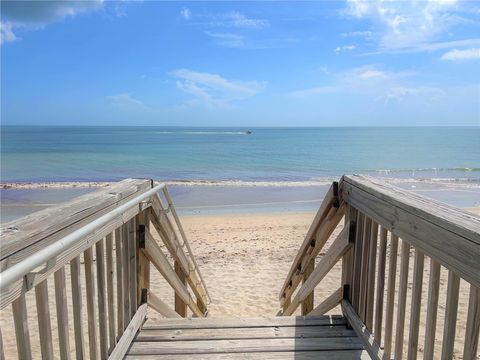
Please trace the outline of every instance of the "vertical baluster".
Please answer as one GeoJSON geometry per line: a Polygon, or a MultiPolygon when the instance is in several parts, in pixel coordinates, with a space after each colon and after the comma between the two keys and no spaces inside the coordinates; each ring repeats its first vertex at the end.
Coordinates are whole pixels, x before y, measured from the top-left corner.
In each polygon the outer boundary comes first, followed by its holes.
{"type": "Polygon", "coordinates": [[[436,332],[437,316],[439,297],[440,277],[440,264],[430,257],[430,270],[429,287],[427,311],[425,331],[424,360],[432,360],[434,355],[435,335],[436,332]]]}
{"type": "Polygon", "coordinates": [[[35,290],[36,301],[38,320],[39,334],[40,340],[42,359],[53,359],[53,348],[52,341],[51,324],[49,307],[48,296],[48,285],[47,280],[45,280],[36,285],[35,290]]]}
{"type": "Polygon", "coordinates": [[[383,312],[384,292],[385,279],[386,257],[387,235],[387,228],[381,227],[380,235],[378,267],[377,280],[376,296],[375,319],[375,324],[374,335],[376,342],[381,345],[383,312]]]}
{"type": "Polygon", "coordinates": [[[27,313],[25,297],[23,292],[17,299],[12,302],[12,309],[13,315],[18,356],[19,359],[24,359],[28,360],[32,359],[29,330],[27,318],[27,313]]]}
{"type": "Polygon", "coordinates": [[[124,312],[123,280],[123,269],[122,264],[123,260],[122,237],[122,232],[120,227],[115,230],[115,241],[116,263],[116,278],[117,300],[117,335],[116,342],[120,338],[122,334],[125,327],[123,318],[124,312]]]}
{"type": "MultiPolygon", "coordinates": [[[[344,294],[351,303],[352,297],[351,293],[352,289],[352,281],[354,261],[354,251],[353,247],[345,253],[342,259],[342,285],[349,285],[347,294],[344,294]]],[[[349,242],[353,244],[355,243],[356,230],[356,226],[357,210],[349,204],[346,213],[344,226],[348,227],[349,233],[349,242]]]]}
{"type": "Polygon", "coordinates": [[[97,341],[95,308],[95,304],[94,300],[95,296],[95,292],[93,261],[93,253],[92,248],[88,248],[88,249],[84,251],[85,276],[86,280],[86,294],[87,312],[88,324],[89,346],[90,359],[97,359],[97,341]]]}
{"type": "Polygon", "coordinates": [[[410,327],[408,349],[408,354],[407,356],[408,360],[416,360],[418,351],[418,342],[419,328],[421,304],[422,287],[423,281],[424,259],[424,253],[415,248],[414,270],[413,277],[412,299],[411,308],[410,327]]]}
{"type": "Polygon", "coordinates": [[[459,293],[460,278],[453,272],[449,269],[448,280],[447,293],[447,297],[445,311],[445,321],[443,339],[442,353],[441,360],[453,359],[453,355],[456,327],[458,305],[459,293]]]}
{"type": "Polygon", "coordinates": [[[84,358],[84,347],[85,349],[83,334],[82,307],[82,294],[80,278],[81,263],[80,262],[80,255],[70,261],[71,277],[72,296],[73,310],[74,331],[75,341],[75,345],[76,359],[80,360],[84,358]]]}
{"type": "Polygon", "coordinates": [[[122,254],[123,258],[121,264],[123,268],[123,293],[124,297],[123,308],[123,330],[127,327],[130,321],[130,300],[129,267],[129,239],[128,228],[127,224],[122,224],[122,254]]]}
{"type": "Polygon", "coordinates": [[[473,285],[470,285],[470,292],[468,310],[466,330],[466,334],[464,346],[463,360],[472,360],[476,359],[478,346],[480,325],[480,289],[473,285]]]}
{"type": "MultiPolygon", "coordinates": [[[[175,300],[175,310],[180,316],[185,317],[187,316],[187,305],[175,291],[174,302],[175,300]]],[[[177,275],[183,285],[187,285],[186,276],[182,269],[180,265],[176,260],[174,263],[174,268],[177,275]]]]}
{"type": "Polygon", "coordinates": [[[363,245],[363,232],[364,218],[364,214],[360,212],[357,212],[356,233],[354,249],[354,267],[352,283],[352,305],[356,312],[359,313],[359,295],[360,283],[361,261],[361,256],[363,245]]]}
{"type": "Polygon", "coordinates": [[[114,288],[113,284],[114,280],[113,261],[113,236],[111,233],[106,236],[106,269],[107,291],[108,320],[109,338],[109,352],[111,352],[115,346],[116,341],[115,338],[115,326],[114,297],[114,288]]]}
{"type": "Polygon", "coordinates": [[[149,261],[141,249],[145,247],[145,235],[148,230],[149,232],[149,216],[150,212],[147,210],[138,215],[136,220],[137,228],[137,256],[138,260],[137,265],[137,300],[140,305],[142,293],[142,289],[150,289],[150,263],[149,261]]]}
{"type": "Polygon", "coordinates": [[[4,348],[3,343],[3,338],[1,328],[0,331],[0,360],[5,360],[4,348]]]}
{"type": "Polygon", "coordinates": [[[69,327],[68,320],[68,309],[66,291],[65,268],[63,267],[58,270],[54,273],[55,291],[56,306],[57,316],[57,321],[59,338],[60,356],[61,359],[70,359],[69,327]]]}
{"type": "Polygon", "coordinates": [[[384,359],[390,359],[391,355],[392,343],[393,317],[394,311],[395,287],[396,277],[397,260],[398,254],[398,238],[395,234],[391,234],[391,243],[389,260],[388,279],[387,289],[386,310],[385,328],[384,349],[384,359]]]}
{"type": "Polygon", "coordinates": [[[128,222],[129,238],[129,259],[130,263],[129,266],[130,278],[129,282],[130,300],[131,304],[130,309],[130,316],[132,319],[137,309],[137,270],[136,247],[136,231],[135,218],[133,218],[128,222]]]}
{"type": "Polygon", "coordinates": [[[95,244],[96,252],[97,283],[98,296],[97,298],[98,302],[99,324],[100,346],[100,355],[101,359],[108,359],[108,343],[107,320],[107,306],[106,297],[105,274],[105,265],[104,240],[102,239],[95,244]]]}
{"type": "Polygon", "coordinates": [[[401,256],[400,281],[399,279],[399,298],[398,302],[396,331],[395,354],[395,360],[401,360],[403,357],[404,329],[405,321],[406,301],[408,280],[409,262],[409,257],[410,245],[406,241],[402,239],[401,256]]]}
{"type": "MultiPolygon", "coordinates": [[[[304,317],[305,316],[313,310],[314,302],[314,291],[312,291],[305,299],[301,304],[301,313],[304,317]]],[[[314,270],[315,263],[315,259],[311,259],[305,267],[302,282],[303,285],[306,282],[308,278],[314,270]]]]}
{"type": "Polygon", "coordinates": [[[369,217],[365,217],[364,224],[363,239],[361,259],[360,287],[359,292],[360,292],[359,299],[359,308],[358,313],[361,319],[365,322],[366,316],[366,303],[367,289],[368,273],[369,251],[371,228],[372,221],[369,217]]]}
{"type": "Polygon", "coordinates": [[[374,306],[375,284],[376,261],[377,245],[378,229],[378,225],[376,222],[372,221],[371,225],[369,250],[368,259],[367,288],[366,298],[365,323],[366,327],[371,331],[373,330],[373,312],[374,306]]]}

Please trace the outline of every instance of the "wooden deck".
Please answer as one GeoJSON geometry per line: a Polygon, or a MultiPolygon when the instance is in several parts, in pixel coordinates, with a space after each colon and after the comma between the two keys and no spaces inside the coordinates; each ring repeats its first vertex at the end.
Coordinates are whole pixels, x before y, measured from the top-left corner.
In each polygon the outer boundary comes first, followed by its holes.
{"type": "Polygon", "coordinates": [[[156,358],[169,359],[371,359],[364,349],[363,343],[353,329],[347,329],[344,318],[340,316],[298,317],[287,317],[229,318],[186,318],[153,320],[147,320],[135,337],[127,353],[126,359],[140,359],[144,360],[156,358]]]}

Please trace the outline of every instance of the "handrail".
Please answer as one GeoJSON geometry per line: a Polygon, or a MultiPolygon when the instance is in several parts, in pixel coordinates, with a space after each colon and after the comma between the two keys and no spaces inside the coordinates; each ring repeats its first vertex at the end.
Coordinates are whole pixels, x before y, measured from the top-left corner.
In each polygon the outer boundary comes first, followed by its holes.
{"type": "Polygon", "coordinates": [[[78,229],[64,237],[60,240],[46,247],[9,268],[0,273],[0,292],[2,292],[23,276],[27,274],[39,266],[47,262],[61,253],[66,249],[70,247],[89,234],[108,223],[109,221],[125,212],[127,210],[135,206],[164,188],[166,184],[161,184],[120,206],[97,219],[78,229]]]}

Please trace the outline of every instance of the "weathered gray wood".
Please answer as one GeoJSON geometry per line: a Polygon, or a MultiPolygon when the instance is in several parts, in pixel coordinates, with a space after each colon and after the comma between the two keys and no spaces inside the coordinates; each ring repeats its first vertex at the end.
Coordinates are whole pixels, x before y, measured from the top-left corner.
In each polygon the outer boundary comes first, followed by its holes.
{"type": "Polygon", "coordinates": [[[257,339],[280,338],[321,338],[344,337],[356,337],[356,333],[352,330],[349,330],[344,327],[312,326],[306,326],[304,327],[267,327],[245,328],[204,329],[164,330],[141,330],[135,338],[135,342],[179,341],[218,340],[241,339],[257,339]]]}
{"type": "Polygon", "coordinates": [[[69,325],[68,318],[68,310],[66,288],[65,272],[65,268],[62,268],[56,272],[54,276],[55,288],[56,310],[58,330],[59,340],[60,355],[61,359],[70,359],[69,325]]]}
{"type": "MultiPolygon", "coordinates": [[[[314,291],[313,291],[302,301],[301,306],[301,313],[302,315],[306,315],[310,313],[313,309],[314,303],[314,291]]],[[[303,279],[303,283],[305,283],[314,270],[315,264],[315,260],[311,259],[304,270],[303,279]]]]}
{"type": "Polygon", "coordinates": [[[104,241],[103,239],[95,244],[96,252],[97,283],[98,297],[97,295],[98,305],[99,333],[100,347],[100,358],[105,360],[108,356],[108,331],[107,308],[107,299],[105,281],[105,260],[104,241]]]}
{"type": "Polygon", "coordinates": [[[36,307],[37,307],[38,323],[42,359],[53,359],[53,347],[52,340],[51,323],[49,307],[48,296],[48,288],[47,279],[39,284],[35,287],[36,307]]]}
{"type": "Polygon", "coordinates": [[[359,308],[360,284],[360,279],[362,259],[363,237],[364,218],[364,214],[358,211],[357,210],[356,232],[355,236],[354,251],[354,266],[352,284],[352,293],[351,297],[352,299],[351,303],[354,309],[358,312],[359,308]]]}
{"type": "Polygon", "coordinates": [[[368,279],[369,250],[370,246],[371,238],[371,228],[372,222],[371,218],[365,216],[364,220],[363,233],[363,240],[361,253],[360,282],[359,292],[358,311],[357,313],[364,322],[366,318],[366,307],[368,279]]]}
{"type": "Polygon", "coordinates": [[[437,315],[439,298],[440,276],[440,264],[433,259],[430,259],[430,272],[427,311],[425,329],[424,360],[432,360],[434,355],[435,337],[437,320],[437,315]]]}
{"type": "Polygon", "coordinates": [[[129,350],[129,354],[135,355],[168,354],[183,354],[202,353],[206,354],[217,353],[260,352],[265,351],[282,351],[343,350],[358,350],[363,349],[363,343],[356,337],[340,337],[336,338],[303,338],[261,339],[218,340],[208,341],[187,341],[165,342],[134,342],[129,350]]]}
{"type": "Polygon", "coordinates": [[[130,250],[129,243],[128,224],[123,224],[121,228],[122,236],[122,262],[121,262],[123,270],[122,269],[123,285],[122,283],[123,291],[123,321],[124,329],[129,325],[131,312],[130,307],[130,268],[129,254],[130,250]]]}
{"type": "Polygon", "coordinates": [[[345,319],[340,315],[327,316],[271,316],[246,318],[182,318],[172,319],[168,318],[159,320],[147,320],[142,328],[151,330],[158,329],[193,329],[191,328],[204,329],[250,327],[273,327],[294,326],[298,327],[303,326],[345,326],[345,319]]]}
{"type": "Polygon", "coordinates": [[[1,328],[0,331],[0,360],[5,360],[5,355],[3,342],[3,338],[1,328]]]}
{"type": "Polygon", "coordinates": [[[111,352],[115,345],[116,341],[116,337],[115,333],[116,329],[115,312],[114,306],[115,302],[114,293],[114,286],[113,253],[113,237],[112,232],[106,236],[105,245],[106,243],[106,271],[107,293],[108,322],[109,344],[109,352],[111,352]]]}
{"type": "Polygon", "coordinates": [[[368,352],[372,359],[382,360],[384,356],[383,352],[380,347],[375,341],[373,336],[348,301],[342,299],[342,303],[341,301],[343,311],[349,323],[359,337],[362,341],[365,348],[368,352]]]}
{"type": "Polygon", "coordinates": [[[24,293],[12,303],[12,309],[14,321],[15,333],[17,347],[17,351],[19,359],[24,359],[28,360],[32,359],[30,340],[29,329],[28,324],[26,303],[24,293]]]}
{"type": "Polygon", "coordinates": [[[154,196],[151,209],[152,215],[150,219],[156,230],[161,237],[165,245],[175,261],[178,261],[187,277],[187,281],[196,296],[203,304],[203,308],[206,308],[208,302],[206,292],[193,264],[187,257],[182,246],[179,241],[170,220],[165,212],[158,196],[154,196]]]}
{"type": "Polygon", "coordinates": [[[130,308],[130,318],[132,318],[135,313],[138,306],[137,305],[137,260],[136,255],[137,251],[136,230],[135,218],[132,218],[128,223],[128,232],[129,236],[128,240],[129,250],[129,274],[130,308]]]}
{"type": "Polygon", "coordinates": [[[391,239],[390,244],[391,244],[389,260],[388,280],[387,289],[386,309],[385,320],[385,327],[384,350],[384,354],[386,359],[390,359],[392,346],[393,317],[394,311],[395,286],[396,278],[396,274],[398,251],[398,238],[395,234],[391,234],[391,239]]]}
{"type": "Polygon", "coordinates": [[[137,267],[137,301],[139,305],[141,302],[143,289],[150,289],[150,262],[146,257],[141,249],[145,247],[145,233],[149,231],[150,225],[150,211],[145,211],[136,216],[136,245],[137,267]]]}
{"type": "MultiPolygon", "coordinates": [[[[325,351],[321,350],[319,351],[299,351],[277,352],[260,352],[238,353],[201,354],[190,354],[184,355],[180,354],[172,355],[162,355],[162,360],[184,360],[188,359],[195,360],[226,360],[255,360],[259,359],[266,360],[322,360],[326,359],[331,360],[364,360],[371,359],[366,350],[359,350],[325,351]]],[[[158,359],[158,355],[127,355],[125,359],[128,360],[147,360],[158,359]]]]}
{"type": "Polygon", "coordinates": [[[414,360],[417,358],[418,348],[418,342],[420,319],[421,302],[422,292],[424,261],[424,254],[416,248],[415,252],[412,293],[411,310],[411,314],[409,327],[410,329],[409,334],[408,351],[407,356],[408,360],[414,360]]]}
{"type": "Polygon", "coordinates": [[[117,228],[115,231],[115,244],[116,266],[116,282],[117,312],[117,332],[116,341],[120,338],[126,325],[124,325],[124,319],[123,317],[124,313],[123,309],[124,305],[123,284],[123,250],[122,245],[123,245],[121,228],[117,228]]]}
{"type": "Polygon", "coordinates": [[[95,310],[95,289],[94,276],[93,253],[92,248],[88,248],[84,253],[85,276],[86,282],[86,296],[88,328],[89,348],[90,359],[98,359],[97,344],[97,332],[95,310]]]}
{"type": "Polygon", "coordinates": [[[338,208],[339,203],[336,203],[338,195],[338,183],[333,183],[330,187],[325,195],[320,207],[316,214],[314,219],[296,256],[294,260],[280,292],[279,300],[285,297],[285,290],[292,285],[289,285],[301,262],[306,252],[309,248],[311,246],[311,242],[317,232],[318,227],[321,222],[327,215],[332,207],[337,206],[338,208]]]}
{"type": "Polygon", "coordinates": [[[480,322],[480,289],[472,285],[470,287],[470,292],[466,327],[463,358],[465,360],[473,360],[477,358],[477,352],[479,340],[480,322]]]}
{"type": "Polygon", "coordinates": [[[147,301],[148,305],[162,315],[169,318],[181,318],[181,316],[174,310],[159,298],[152,292],[148,290],[148,299],[147,301]]]}
{"type": "Polygon", "coordinates": [[[405,320],[407,291],[408,281],[409,259],[410,245],[406,241],[402,239],[401,258],[401,262],[400,273],[398,301],[396,330],[395,334],[396,338],[395,347],[395,360],[401,360],[403,357],[404,331],[405,320]]]}
{"type": "MultiPolygon", "coordinates": [[[[174,297],[175,311],[182,317],[186,317],[187,315],[187,304],[183,301],[181,295],[176,292],[175,291],[174,297]]],[[[177,261],[175,261],[174,264],[174,270],[179,280],[186,289],[187,284],[186,277],[186,276],[181,267],[177,261]]]]}
{"type": "Polygon", "coordinates": [[[433,258],[448,269],[454,271],[465,280],[479,287],[480,283],[480,232],[480,218],[475,215],[427,198],[416,195],[404,190],[392,187],[378,181],[359,176],[344,177],[340,185],[343,199],[363,212],[388,229],[407,241],[427,255],[433,258]]]}
{"type": "Polygon", "coordinates": [[[144,322],[147,314],[147,304],[141,304],[138,308],[122,335],[113,351],[108,358],[112,360],[123,359],[129,348],[135,336],[140,328],[144,322]]]}
{"type": "Polygon", "coordinates": [[[291,315],[299,305],[314,289],[343,255],[352,245],[349,241],[349,228],[344,228],[332,244],[326,253],[321,259],[314,271],[308,279],[298,291],[288,308],[285,310],[284,315],[291,315]]]}
{"type": "Polygon", "coordinates": [[[339,287],[333,294],[328,297],[320,304],[307,315],[312,316],[320,316],[331,310],[336,306],[339,304],[342,299],[343,295],[343,287],[339,287]]]}
{"type": "Polygon", "coordinates": [[[350,301],[352,300],[352,296],[354,263],[354,250],[356,234],[356,230],[357,210],[351,206],[347,205],[347,209],[345,215],[344,226],[349,229],[349,240],[353,245],[351,249],[346,252],[342,259],[342,287],[345,292],[344,297],[350,301]]]}
{"type": "Polygon", "coordinates": [[[376,222],[372,221],[370,235],[369,253],[368,256],[369,260],[368,262],[367,285],[365,319],[365,324],[371,333],[373,330],[373,314],[374,306],[375,284],[376,262],[377,247],[378,227],[379,227],[376,222]]]}
{"type": "Polygon", "coordinates": [[[144,248],[145,254],[150,261],[164,277],[165,279],[175,291],[178,296],[184,301],[197,316],[203,316],[203,314],[198,307],[186,288],[173,269],[165,256],[159,246],[149,233],[146,233],[145,250],[144,248]]]}
{"type": "Polygon", "coordinates": [[[385,283],[386,254],[387,242],[387,230],[383,227],[381,227],[380,234],[379,250],[378,259],[377,283],[376,292],[375,315],[375,324],[374,333],[375,341],[379,344],[381,344],[382,334],[383,308],[384,301],[385,283]]]}
{"type": "Polygon", "coordinates": [[[453,359],[453,354],[456,329],[457,314],[458,308],[459,292],[460,278],[453,271],[449,271],[448,278],[447,293],[447,297],[445,309],[445,318],[443,338],[442,347],[442,351],[441,360],[453,359]]]}
{"type": "Polygon", "coordinates": [[[84,359],[85,355],[84,351],[85,347],[83,333],[82,308],[82,293],[80,275],[81,270],[80,255],[70,261],[71,283],[72,291],[73,317],[76,360],[84,359]]]}

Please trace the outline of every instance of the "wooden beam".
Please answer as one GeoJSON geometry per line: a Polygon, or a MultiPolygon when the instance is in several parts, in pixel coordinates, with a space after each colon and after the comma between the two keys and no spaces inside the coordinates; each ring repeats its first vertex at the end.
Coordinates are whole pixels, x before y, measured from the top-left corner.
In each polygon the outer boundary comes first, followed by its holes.
{"type": "MultiPolygon", "coordinates": [[[[186,317],[187,315],[187,304],[183,301],[181,296],[180,295],[180,294],[175,291],[174,298],[175,307],[175,311],[182,317],[186,317]]],[[[177,261],[175,261],[174,264],[174,268],[175,272],[183,286],[186,288],[187,286],[186,276],[181,267],[177,261]]]]}
{"type": "Polygon", "coordinates": [[[472,285],[470,287],[470,292],[468,310],[466,330],[466,335],[464,345],[463,360],[473,360],[477,358],[477,352],[479,340],[480,324],[480,289],[472,285]]]}
{"type": "Polygon", "coordinates": [[[445,309],[445,318],[441,359],[443,360],[452,359],[453,357],[457,318],[459,293],[460,278],[453,271],[449,271],[448,278],[447,293],[447,297],[445,309]]]}
{"type": "Polygon", "coordinates": [[[179,314],[159,298],[152,292],[152,291],[148,290],[147,301],[148,305],[162,315],[168,318],[183,318],[179,314]]]}
{"type": "Polygon", "coordinates": [[[42,359],[53,359],[53,349],[51,327],[51,323],[49,307],[48,292],[48,287],[47,280],[45,280],[35,287],[35,292],[38,320],[39,333],[41,349],[42,359]]]}
{"type": "Polygon", "coordinates": [[[70,264],[71,280],[72,294],[73,316],[75,348],[76,359],[83,359],[85,356],[85,345],[83,333],[82,306],[82,298],[81,275],[81,270],[80,255],[75,258],[71,260],[70,264]]]}
{"type": "Polygon", "coordinates": [[[62,268],[56,272],[54,276],[55,290],[55,296],[57,321],[59,341],[60,355],[61,359],[67,359],[67,360],[71,358],[70,353],[69,330],[67,299],[66,289],[65,272],[65,268],[62,268]]]}
{"type": "Polygon", "coordinates": [[[392,343],[393,321],[394,309],[396,273],[397,266],[398,248],[398,238],[395,234],[391,234],[388,276],[387,293],[386,305],[385,318],[385,327],[384,350],[385,358],[390,359],[391,355],[392,343]]]}
{"type": "Polygon", "coordinates": [[[432,360],[434,355],[434,350],[436,335],[437,314],[439,298],[440,276],[440,264],[433,259],[430,259],[430,274],[428,296],[426,321],[425,326],[424,360],[432,360]]]}
{"type": "Polygon", "coordinates": [[[323,315],[334,308],[336,306],[340,303],[343,297],[343,287],[340,287],[332,294],[328,297],[320,304],[307,315],[312,316],[319,316],[323,315]]]}
{"type": "MultiPolygon", "coordinates": [[[[301,306],[301,311],[302,315],[306,315],[312,311],[313,310],[314,302],[314,291],[313,291],[302,301],[301,306]]],[[[307,281],[309,276],[313,273],[315,265],[315,259],[311,259],[307,265],[304,271],[303,278],[303,284],[307,281]]]]}
{"type": "Polygon", "coordinates": [[[409,326],[410,330],[409,335],[408,349],[407,356],[408,360],[416,360],[418,352],[418,341],[420,320],[420,316],[422,292],[424,261],[424,254],[416,248],[415,253],[412,294],[411,309],[411,314],[409,326]]]}
{"type": "Polygon", "coordinates": [[[31,360],[32,359],[29,330],[27,312],[26,303],[24,294],[23,294],[15,300],[12,304],[12,310],[14,322],[15,331],[15,335],[17,347],[18,358],[21,359],[31,360]]]}
{"type": "Polygon", "coordinates": [[[381,344],[382,332],[383,310],[384,301],[385,283],[386,254],[387,244],[387,230],[383,227],[381,227],[380,234],[380,239],[378,259],[377,284],[376,290],[375,315],[375,319],[374,336],[377,343],[381,344]]]}

